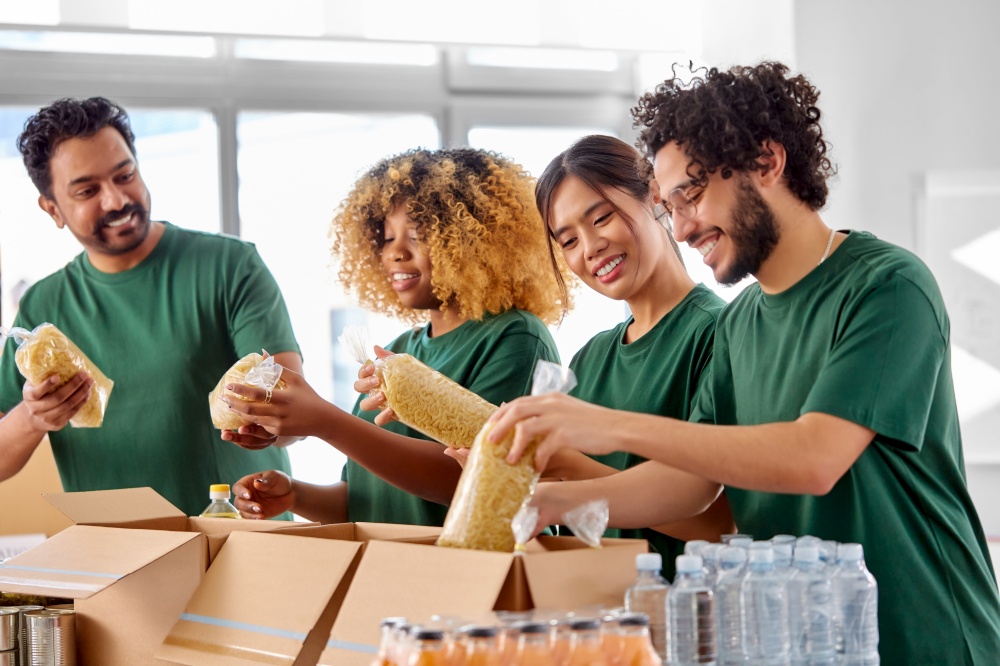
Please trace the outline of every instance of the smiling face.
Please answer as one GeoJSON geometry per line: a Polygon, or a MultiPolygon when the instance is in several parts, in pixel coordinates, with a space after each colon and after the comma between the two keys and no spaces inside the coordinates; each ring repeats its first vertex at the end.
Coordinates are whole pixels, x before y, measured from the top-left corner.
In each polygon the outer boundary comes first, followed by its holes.
{"type": "Polygon", "coordinates": [[[578,177],[570,175],[557,188],[552,199],[549,227],[570,269],[589,287],[608,297],[626,301],[636,296],[651,282],[660,254],[667,246],[660,227],[652,217],[651,202],[642,202],[612,187],[601,193],[596,192],[578,177]],[[632,226],[624,216],[632,219],[632,226]]]}
{"type": "Polygon", "coordinates": [[[694,204],[694,214],[683,215],[678,209],[673,216],[674,235],[677,242],[684,242],[701,253],[704,263],[711,268],[717,281],[724,285],[733,285],[748,275],[756,275],[773,250],[781,235],[774,213],[757,190],[750,176],[739,171],[734,178],[723,178],[718,171],[708,176],[707,183],[697,185],[687,171],[689,159],[678,144],[670,143],[657,152],[654,164],[654,173],[662,198],[667,199],[676,190],[681,190],[694,204]]]}
{"type": "Polygon", "coordinates": [[[41,196],[38,203],[53,219],[59,228],[68,227],[92,259],[102,256],[121,257],[144,250],[142,246],[149,236],[151,225],[149,217],[150,196],[140,175],[135,158],[121,134],[113,127],[105,127],[90,137],[69,139],[59,144],[49,162],[52,185],[52,199],[41,196]]]}
{"type": "Polygon", "coordinates": [[[430,257],[418,239],[416,225],[408,218],[405,206],[399,205],[386,218],[384,224],[384,242],[381,252],[381,260],[392,287],[405,307],[420,310],[432,310],[440,308],[442,302],[434,296],[431,282],[432,268],[430,257]]]}

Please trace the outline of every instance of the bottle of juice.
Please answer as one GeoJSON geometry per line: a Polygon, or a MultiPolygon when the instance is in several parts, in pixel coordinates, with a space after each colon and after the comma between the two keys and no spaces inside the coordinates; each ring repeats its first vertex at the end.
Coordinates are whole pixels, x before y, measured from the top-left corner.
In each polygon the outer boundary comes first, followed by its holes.
{"type": "Polygon", "coordinates": [[[570,650],[565,663],[569,666],[607,666],[607,662],[601,641],[600,634],[601,619],[596,618],[576,619],[571,622],[570,650]]]}
{"type": "Polygon", "coordinates": [[[230,501],[230,486],[227,484],[214,484],[210,486],[210,494],[211,502],[207,507],[199,516],[203,517],[242,519],[242,517],[237,509],[230,501]]]}
{"type": "Polygon", "coordinates": [[[521,623],[516,654],[512,666],[560,666],[551,652],[550,637],[553,632],[552,624],[545,622],[528,622],[521,623]]]}
{"type": "Polygon", "coordinates": [[[620,666],[623,651],[622,630],[619,621],[619,614],[614,613],[603,616],[601,624],[600,633],[602,646],[609,666],[620,666]]]}
{"type": "Polygon", "coordinates": [[[643,613],[628,613],[619,616],[618,621],[622,650],[617,665],[622,666],[659,666],[662,662],[652,643],[649,631],[649,618],[643,613]]]}
{"type": "Polygon", "coordinates": [[[441,629],[421,628],[416,628],[412,633],[412,639],[408,661],[408,666],[448,666],[447,652],[444,640],[444,633],[441,629]]]}
{"type": "Polygon", "coordinates": [[[472,626],[466,631],[463,638],[464,646],[464,665],[469,666],[501,666],[501,659],[497,641],[498,632],[496,627],[490,626],[472,626]]]}
{"type": "Polygon", "coordinates": [[[399,617],[389,617],[382,619],[380,623],[381,635],[379,648],[375,658],[372,663],[372,666],[396,666],[393,654],[393,647],[395,639],[395,635],[394,631],[396,627],[405,623],[405,618],[399,617]]]}

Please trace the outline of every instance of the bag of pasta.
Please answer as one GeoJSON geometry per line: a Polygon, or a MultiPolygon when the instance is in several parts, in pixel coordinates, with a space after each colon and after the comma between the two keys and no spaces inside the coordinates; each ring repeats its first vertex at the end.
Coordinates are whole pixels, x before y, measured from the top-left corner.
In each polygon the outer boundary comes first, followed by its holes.
{"type": "Polygon", "coordinates": [[[96,428],[102,425],[107,405],[114,383],[63,333],[52,323],[42,323],[31,331],[18,327],[6,334],[14,338],[18,345],[15,355],[15,363],[24,378],[33,384],[38,384],[54,373],[59,377],[60,385],[64,384],[81,371],[85,371],[94,381],[90,396],[69,422],[75,428],[96,428]]]}
{"type": "Polygon", "coordinates": [[[227,430],[238,430],[239,426],[254,423],[248,417],[231,409],[221,398],[226,395],[243,400],[248,399],[234,393],[225,393],[225,385],[230,384],[241,384],[265,389],[267,397],[264,402],[269,402],[272,391],[284,389],[285,384],[280,379],[283,367],[275,362],[272,356],[265,357],[257,353],[251,353],[238,360],[223,376],[209,395],[209,402],[212,421],[216,428],[227,430]]]}
{"type": "MultiPolygon", "coordinates": [[[[516,544],[512,520],[526,500],[531,496],[540,475],[533,467],[538,440],[531,442],[518,462],[512,465],[506,462],[516,431],[512,428],[503,440],[494,444],[485,440],[494,426],[487,422],[476,437],[462,473],[436,545],[450,547],[507,552],[514,552],[516,544]]],[[[532,396],[555,391],[569,392],[577,383],[571,370],[550,362],[538,361],[534,371],[532,396]]]]}
{"type": "Polygon", "coordinates": [[[432,369],[410,354],[394,354],[385,358],[373,360],[367,356],[364,330],[360,327],[347,326],[340,340],[361,365],[373,363],[387,407],[391,409],[400,422],[452,448],[467,448],[471,446],[477,434],[497,407],[439,372],[432,369]]]}

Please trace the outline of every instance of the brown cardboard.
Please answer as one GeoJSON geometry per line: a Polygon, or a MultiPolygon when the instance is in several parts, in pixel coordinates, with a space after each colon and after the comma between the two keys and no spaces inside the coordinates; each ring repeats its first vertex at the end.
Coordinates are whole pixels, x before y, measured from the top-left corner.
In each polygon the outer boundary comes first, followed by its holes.
{"type": "Polygon", "coordinates": [[[62,488],[49,442],[45,436],[24,467],[14,476],[0,483],[0,506],[5,508],[0,514],[0,535],[42,533],[50,537],[73,523],[53,508],[42,496],[43,493],[60,492],[62,488]]]}
{"type": "MultiPolygon", "coordinates": [[[[296,659],[361,548],[361,544],[354,541],[261,533],[236,532],[231,535],[157,653],[157,657],[170,662],[198,666],[256,663],[292,663],[296,659]]],[[[326,641],[324,634],[312,640],[326,641]]]]}
{"type": "Polygon", "coordinates": [[[153,649],[161,643],[199,583],[207,565],[207,552],[203,534],[174,531],[113,528],[75,524],[33,548],[0,565],[0,590],[75,599],[78,662],[84,664],[132,665],[154,664],[153,649]]]}
{"type": "Polygon", "coordinates": [[[367,544],[333,625],[328,643],[318,663],[328,666],[368,666],[377,647],[380,618],[399,615],[420,621],[435,615],[469,618],[481,616],[488,611],[540,609],[569,610],[598,605],[613,607],[622,605],[625,591],[634,578],[635,555],[647,551],[647,543],[641,540],[605,539],[601,549],[589,548],[577,539],[569,537],[540,537],[529,544],[529,552],[522,555],[444,548],[417,543],[371,542],[367,544]]]}

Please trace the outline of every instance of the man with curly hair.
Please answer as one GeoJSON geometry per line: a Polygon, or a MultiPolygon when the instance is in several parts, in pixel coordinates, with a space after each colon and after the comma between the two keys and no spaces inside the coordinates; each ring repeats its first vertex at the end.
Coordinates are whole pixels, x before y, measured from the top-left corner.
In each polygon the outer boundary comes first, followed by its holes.
{"type": "Polygon", "coordinates": [[[757,280],[724,309],[717,323],[714,356],[692,422],[609,411],[557,396],[520,399],[498,411],[495,438],[519,423],[512,460],[531,437],[546,436],[535,457],[540,466],[558,448],[571,447],[594,455],[623,450],[656,461],[587,485],[555,484],[540,489],[536,500],[547,514],[595,493],[611,498],[612,525],[673,520],[691,510],[673,489],[657,484],[663,463],[724,485],[738,528],[760,540],[783,532],[863,544],[866,562],[879,583],[879,647],[883,665],[995,664],[1000,650],[1000,599],[983,531],[966,486],[958,418],[951,372],[948,316],[933,275],[915,255],[865,232],[828,229],[818,212],[827,199],[826,180],[833,171],[819,122],[818,91],[801,75],[794,76],[780,63],[765,62],[756,66],[709,71],[687,84],[675,76],[641,98],[633,111],[642,146],[654,162],[653,171],[661,199],[673,221],[676,239],[698,250],[721,283],[732,283],[752,274],[757,280]]]}
{"type": "MultiPolygon", "coordinates": [[[[341,281],[368,309],[418,325],[386,346],[392,352],[409,354],[495,405],[529,393],[536,360],[559,361],[557,348],[545,324],[558,321],[569,303],[556,276],[569,277],[568,269],[555,263],[533,196],[534,180],[512,161],[488,151],[460,148],[436,150],[415,149],[383,159],[357,181],[333,219],[331,233],[341,281]]],[[[250,475],[235,484],[236,505],[246,517],[261,518],[289,509],[318,522],[356,521],[443,525],[462,468],[443,453],[444,447],[396,420],[386,407],[369,364],[354,387],[372,395],[360,398],[352,416],[318,396],[300,377],[282,376],[288,385],[265,405],[263,391],[236,385],[232,389],[252,401],[231,400],[230,404],[276,434],[316,435],[349,457],[340,483],[314,486],[273,471],[250,475]]]]}
{"type": "MultiPolygon", "coordinates": [[[[43,108],[28,120],[18,142],[28,173],[39,192],[38,203],[60,229],[65,228],[79,240],[84,251],[63,268],[33,285],[23,296],[14,326],[30,329],[48,321],[68,335],[115,384],[101,428],[65,427],[92,390],[93,380],[82,371],[60,386],[55,376],[38,386],[24,381],[14,363],[15,340],[10,338],[0,363],[0,481],[19,472],[48,433],[64,490],[77,491],[150,486],[186,513],[194,516],[204,508],[208,487],[271,464],[289,470],[288,454],[279,447],[256,453],[219,442],[205,398],[225,371],[243,355],[268,347],[282,365],[301,371],[300,352],[279,287],[252,245],[236,238],[192,231],[150,218],[151,197],[140,173],[130,122],[124,108],[102,97],[84,99],[61,99],[43,108]]],[[[237,431],[225,431],[225,440],[272,445],[276,437],[260,428],[246,426],[237,431]]]]}

